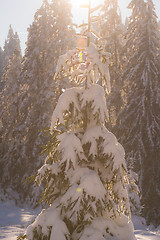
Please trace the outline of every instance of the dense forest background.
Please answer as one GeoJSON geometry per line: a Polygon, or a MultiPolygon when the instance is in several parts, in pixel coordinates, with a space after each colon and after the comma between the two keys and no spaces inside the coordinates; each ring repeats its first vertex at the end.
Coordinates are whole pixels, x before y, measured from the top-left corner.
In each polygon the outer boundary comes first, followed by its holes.
{"type": "MultiPolygon", "coordinates": [[[[70,86],[67,76],[59,81],[53,80],[58,57],[69,49],[73,49],[77,44],[76,31],[72,20],[71,7],[68,0],[59,0],[49,3],[45,0],[35,14],[33,23],[28,27],[28,38],[24,55],[22,55],[19,38],[10,25],[7,38],[4,47],[0,49],[0,181],[1,199],[9,198],[15,200],[17,204],[28,203],[35,206],[40,192],[34,184],[22,183],[26,178],[34,174],[41,165],[44,159],[43,148],[47,143],[49,138],[48,132],[52,113],[56,105],[58,98],[64,89],[70,86]]],[[[140,188],[142,209],[141,213],[146,219],[148,224],[152,223],[156,226],[160,224],[160,210],[159,206],[160,194],[160,168],[159,164],[160,156],[160,41],[160,27],[152,0],[132,0],[128,6],[133,12],[123,25],[117,0],[105,0],[100,13],[102,21],[95,22],[93,26],[100,38],[93,37],[92,41],[96,44],[101,44],[106,51],[111,53],[110,66],[111,92],[107,98],[110,120],[106,125],[116,136],[125,149],[127,166],[130,172],[136,172],[138,176],[137,182],[140,188]]]]}

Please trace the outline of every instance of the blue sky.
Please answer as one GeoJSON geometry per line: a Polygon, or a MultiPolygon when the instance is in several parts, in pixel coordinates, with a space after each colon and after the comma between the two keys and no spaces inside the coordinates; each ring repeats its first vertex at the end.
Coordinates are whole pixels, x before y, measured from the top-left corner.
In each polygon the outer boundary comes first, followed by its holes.
{"type": "MultiPolygon", "coordinates": [[[[12,25],[14,32],[18,32],[18,34],[20,38],[22,50],[24,51],[25,45],[25,43],[27,39],[27,29],[32,22],[34,18],[34,14],[36,11],[41,5],[43,1],[44,0],[0,0],[0,45],[3,49],[5,38],[6,40],[9,28],[10,23],[12,25]]],[[[126,8],[130,0],[117,0],[119,1],[119,5],[121,9],[123,18],[127,15],[129,15],[129,13],[127,9],[126,8]]],[[[84,18],[82,10],[77,10],[73,17],[74,22],[80,21],[84,18]]],[[[153,0],[154,3],[156,8],[156,12],[160,20],[160,0],[153,0]]]]}

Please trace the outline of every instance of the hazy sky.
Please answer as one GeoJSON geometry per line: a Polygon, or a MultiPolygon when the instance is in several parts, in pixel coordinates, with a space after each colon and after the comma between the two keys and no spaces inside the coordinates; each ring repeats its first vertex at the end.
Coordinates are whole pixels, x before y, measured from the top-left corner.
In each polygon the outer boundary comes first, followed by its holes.
{"type": "MultiPolygon", "coordinates": [[[[24,52],[25,45],[25,41],[27,40],[27,29],[32,22],[34,18],[34,14],[39,7],[40,9],[41,3],[42,5],[43,0],[0,0],[0,45],[3,49],[5,38],[6,40],[9,28],[10,23],[12,25],[14,32],[18,32],[19,37],[21,42],[21,46],[24,52]]],[[[129,17],[129,13],[126,8],[130,0],[118,0],[120,8],[121,8],[122,16],[124,18],[125,18],[127,14],[129,17]]],[[[73,16],[73,21],[75,22],[80,21],[80,22],[85,18],[84,14],[81,9],[75,8],[73,16]]],[[[153,0],[154,3],[156,8],[156,12],[160,20],[160,0],[153,0]]],[[[93,0],[99,2],[101,1],[95,0],[93,0]]]]}

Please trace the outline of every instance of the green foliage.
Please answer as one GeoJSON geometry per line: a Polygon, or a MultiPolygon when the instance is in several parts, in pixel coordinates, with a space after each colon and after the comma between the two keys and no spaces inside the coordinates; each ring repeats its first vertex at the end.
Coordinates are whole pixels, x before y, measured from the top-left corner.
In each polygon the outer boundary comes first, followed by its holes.
{"type": "Polygon", "coordinates": [[[23,240],[27,239],[27,237],[25,233],[24,235],[19,236],[18,235],[17,240],[23,240]]]}

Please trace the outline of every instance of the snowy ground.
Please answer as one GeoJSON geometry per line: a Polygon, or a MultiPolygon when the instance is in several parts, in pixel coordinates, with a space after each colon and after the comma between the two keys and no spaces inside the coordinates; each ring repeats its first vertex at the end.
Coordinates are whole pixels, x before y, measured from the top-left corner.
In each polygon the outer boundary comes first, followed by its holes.
{"type": "Polygon", "coordinates": [[[22,209],[17,207],[12,203],[14,202],[9,202],[3,203],[5,202],[0,202],[0,239],[9,240],[16,240],[19,235],[24,233],[25,229],[28,225],[31,221],[32,222],[37,214],[37,211],[25,208],[26,209],[22,209]]]}
{"type": "MultiPolygon", "coordinates": [[[[0,202],[0,239],[9,240],[16,240],[18,235],[23,234],[25,230],[29,223],[33,221],[38,212],[38,210],[34,210],[28,209],[27,208],[23,209],[16,207],[12,202],[8,202],[4,203],[5,202],[0,202]]],[[[141,219],[133,217],[133,220],[135,228],[135,232],[137,239],[138,240],[160,240],[160,226],[159,228],[155,230],[154,228],[150,227],[149,229],[143,224],[141,219]]]]}

